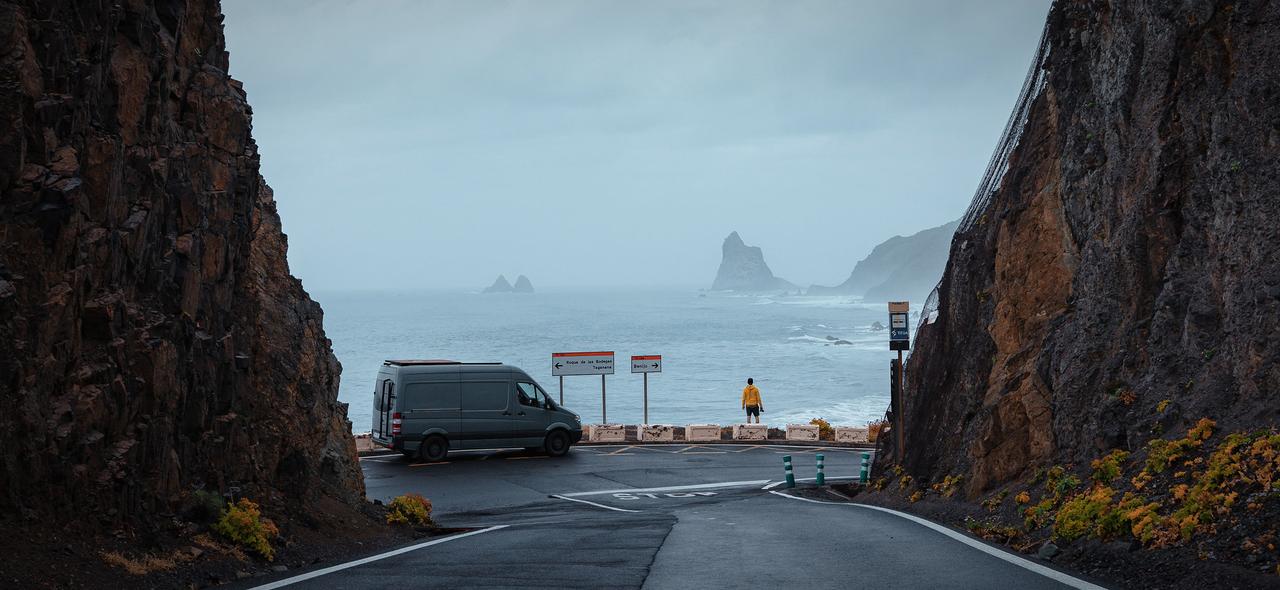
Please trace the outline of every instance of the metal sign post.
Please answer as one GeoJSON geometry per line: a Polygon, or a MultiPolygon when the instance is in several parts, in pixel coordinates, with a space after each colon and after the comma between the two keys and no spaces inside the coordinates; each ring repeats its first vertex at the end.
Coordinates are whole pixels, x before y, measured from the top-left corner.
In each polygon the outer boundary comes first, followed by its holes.
{"type": "Polygon", "coordinates": [[[647,376],[650,373],[660,373],[662,369],[662,359],[661,355],[631,356],[631,373],[643,373],[643,424],[649,424],[648,413],[647,376]]]}
{"type": "Polygon", "coordinates": [[[561,377],[561,400],[563,404],[563,377],[579,375],[601,375],[602,412],[602,423],[607,423],[606,404],[606,389],[605,376],[614,373],[614,351],[604,351],[602,352],[565,352],[552,354],[552,375],[561,377]]]}
{"type": "Polygon", "coordinates": [[[898,370],[898,407],[895,412],[897,419],[894,428],[897,432],[897,453],[900,461],[904,456],[905,406],[905,386],[903,359],[903,351],[910,349],[909,324],[909,302],[888,302],[888,308],[890,319],[890,350],[896,350],[898,354],[897,366],[898,370]]]}

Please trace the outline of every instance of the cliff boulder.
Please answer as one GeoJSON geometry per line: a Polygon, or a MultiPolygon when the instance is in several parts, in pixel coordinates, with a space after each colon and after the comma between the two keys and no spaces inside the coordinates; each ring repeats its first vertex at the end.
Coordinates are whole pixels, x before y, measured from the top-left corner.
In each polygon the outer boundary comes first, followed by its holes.
{"type": "Polygon", "coordinates": [[[167,524],[196,489],[225,492],[234,486],[277,518],[304,515],[314,523],[364,503],[364,485],[344,404],[336,401],[340,369],[323,329],[321,310],[289,272],[286,241],[271,191],[261,178],[245,91],[230,77],[218,2],[81,2],[73,0],[0,0],[0,31],[6,47],[0,57],[0,239],[0,501],[0,527],[38,522],[43,530],[75,529],[74,539],[108,530],[145,531],[167,524]],[[331,508],[327,516],[314,510],[321,503],[331,508]]]}
{"type": "Polygon", "coordinates": [[[1050,13],[1044,44],[1043,85],[1028,103],[1025,129],[991,198],[955,236],[941,286],[937,320],[918,329],[907,370],[907,469],[918,478],[937,482],[945,474],[964,473],[971,495],[1051,465],[1084,465],[1113,448],[1138,452],[1163,433],[1184,433],[1202,417],[1216,421],[1219,431],[1235,432],[1280,426],[1280,250],[1275,221],[1280,218],[1280,84],[1280,4],[1216,1],[1174,4],[1152,1],[1120,3],[1103,10],[1089,3],[1057,2],[1050,13]]]}

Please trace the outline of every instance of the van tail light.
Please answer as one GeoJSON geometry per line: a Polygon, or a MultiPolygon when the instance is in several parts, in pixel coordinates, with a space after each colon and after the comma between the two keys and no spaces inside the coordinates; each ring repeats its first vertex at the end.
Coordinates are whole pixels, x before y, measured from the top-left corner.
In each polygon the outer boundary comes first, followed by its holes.
{"type": "Polygon", "coordinates": [[[391,423],[391,435],[400,435],[402,428],[402,414],[398,412],[393,413],[391,423]]]}

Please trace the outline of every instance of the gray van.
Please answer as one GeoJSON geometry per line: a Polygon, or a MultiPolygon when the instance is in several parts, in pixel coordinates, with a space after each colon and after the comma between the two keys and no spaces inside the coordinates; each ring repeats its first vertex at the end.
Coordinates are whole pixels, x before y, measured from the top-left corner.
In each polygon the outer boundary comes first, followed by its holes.
{"type": "Polygon", "coordinates": [[[450,449],[480,449],[518,447],[543,450],[551,456],[562,456],[583,437],[580,416],[556,404],[530,376],[519,368],[499,363],[467,363],[443,360],[386,360],[380,370],[375,383],[372,438],[375,444],[430,461],[441,461],[450,449]]]}

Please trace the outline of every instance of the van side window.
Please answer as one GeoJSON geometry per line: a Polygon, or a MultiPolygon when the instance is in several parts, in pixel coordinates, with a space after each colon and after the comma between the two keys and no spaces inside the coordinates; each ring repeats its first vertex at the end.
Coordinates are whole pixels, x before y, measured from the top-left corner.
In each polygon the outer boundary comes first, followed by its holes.
{"type": "Polygon", "coordinates": [[[534,384],[522,382],[517,382],[518,397],[521,404],[533,407],[545,407],[545,398],[540,396],[538,390],[534,384]]]}
{"type": "Polygon", "coordinates": [[[457,382],[451,383],[410,383],[405,385],[400,406],[408,411],[421,410],[456,410],[460,408],[460,387],[457,382]]]}
{"type": "Polygon", "coordinates": [[[493,382],[462,382],[461,387],[461,402],[462,410],[506,410],[508,405],[509,387],[508,382],[501,381],[493,382]]]}

